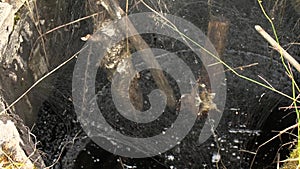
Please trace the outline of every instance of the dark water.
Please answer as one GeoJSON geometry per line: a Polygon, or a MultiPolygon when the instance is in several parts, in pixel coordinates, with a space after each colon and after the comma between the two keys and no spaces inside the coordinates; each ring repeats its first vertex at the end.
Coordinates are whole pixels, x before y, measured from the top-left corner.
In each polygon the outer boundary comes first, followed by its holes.
{"type": "MultiPolygon", "coordinates": [[[[199,117],[191,131],[178,145],[166,152],[150,158],[134,159],[117,156],[104,150],[91,141],[82,130],[80,124],[77,120],[71,100],[71,85],[74,61],[64,67],[61,71],[54,75],[53,93],[45,103],[41,109],[38,122],[34,129],[34,133],[41,142],[40,149],[46,153],[45,160],[48,166],[60,158],[54,168],[84,168],[88,169],[101,168],[168,168],[172,169],[193,168],[249,168],[254,155],[248,152],[255,152],[259,146],[277,133],[271,131],[278,131],[296,123],[295,113],[288,111],[279,111],[278,107],[290,105],[289,100],[280,95],[238,77],[226,70],[227,93],[226,106],[221,120],[215,132],[215,136],[210,138],[202,144],[198,144],[198,137],[207,116],[199,117]]],[[[258,24],[271,33],[271,26],[264,17],[256,1],[243,0],[239,1],[214,1],[212,6],[208,6],[206,1],[199,1],[189,0],[183,1],[173,0],[164,4],[152,1],[148,3],[164,11],[183,18],[191,22],[206,33],[210,15],[225,17],[230,21],[230,25],[223,58],[226,63],[233,67],[243,66],[258,63],[253,66],[236,71],[246,76],[261,81],[258,75],[264,78],[274,87],[290,95],[291,91],[289,80],[285,73],[277,53],[273,51],[254,29],[254,25],[258,24]]],[[[274,2],[263,1],[268,13],[274,14],[275,22],[281,44],[285,44],[289,52],[299,60],[300,50],[298,46],[287,46],[288,43],[299,40],[300,31],[299,26],[299,16],[289,2],[284,6],[274,6],[274,2]]],[[[81,36],[91,33],[91,20],[80,22],[80,26],[70,26],[66,32],[58,32],[49,36],[49,50],[55,48],[54,52],[63,58],[53,58],[53,66],[57,64],[64,58],[78,50],[84,43],[79,40],[81,36]]],[[[49,23],[49,27],[71,21],[86,15],[83,11],[84,7],[92,5],[81,1],[67,1],[50,4],[41,1],[41,5],[48,11],[45,17],[53,17],[57,23],[49,23]]],[[[174,42],[169,38],[157,35],[152,37],[144,36],[151,47],[159,47],[176,53],[192,68],[195,76],[203,76],[198,70],[202,68],[201,61],[194,59],[193,54],[188,48],[182,44],[174,42]]],[[[253,168],[263,168],[276,166],[274,160],[279,151],[281,161],[287,156],[288,152],[286,148],[279,149],[281,145],[296,138],[289,135],[283,135],[281,139],[276,139],[260,149],[257,154],[253,168]]],[[[110,83],[103,72],[98,69],[97,83],[99,83],[99,108],[103,104],[111,105],[104,111],[110,113],[115,111],[110,99],[110,83]]],[[[141,80],[140,85],[144,87],[145,95],[157,86],[149,81],[141,80]]],[[[142,126],[137,125],[136,130],[148,134],[154,133],[157,131],[144,131],[142,126]]],[[[139,3],[139,9],[134,8],[132,12],[147,10],[139,3]]],[[[117,118],[108,117],[108,121],[113,121],[117,118]]],[[[172,122],[172,117],[167,122],[172,122]]],[[[294,76],[298,81],[298,75],[294,76]]],[[[118,125],[122,125],[121,121],[118,125]]]]}

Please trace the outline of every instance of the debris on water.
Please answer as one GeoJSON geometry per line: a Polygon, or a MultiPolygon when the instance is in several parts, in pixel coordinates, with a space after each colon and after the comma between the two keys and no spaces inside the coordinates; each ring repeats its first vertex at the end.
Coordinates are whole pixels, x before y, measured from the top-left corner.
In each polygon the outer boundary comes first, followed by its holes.
{"type": "Polygon", "coordinates": [[[260,136],[261,130],[257,130],[243,129],[229,129],[229,133],[236,134],[237,133],[246,134],[260,136]]]}
{"type": "Polygon", "coordinates": [[[221,158],[221,155],[218,153],[214,152],[212,158],[212,162],[215,163],[219,162],[221,158]]]}
{"type": "Polygon", "coordinates": [[[128,169],[132,169],[137,168],[137,166],[133,166],[122,163],[123,168],[128,169]]]}
{"type": "Polygon", "coordinates": [[[172,161],[176,158],[172,155],[168,155],[167,158],[168,160],[172,161]]]}

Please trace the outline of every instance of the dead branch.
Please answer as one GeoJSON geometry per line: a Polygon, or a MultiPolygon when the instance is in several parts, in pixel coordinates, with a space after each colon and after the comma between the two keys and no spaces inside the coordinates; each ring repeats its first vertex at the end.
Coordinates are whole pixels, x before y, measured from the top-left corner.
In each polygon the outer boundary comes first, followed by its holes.
{"type": "Polygon", "coordinates": [[[300,71],[300,66],[298,62],[286,51],[271,37],[268,33],[264,31],[264,30],[261,26],[257,25],[255,25],[255,29],[265,38],[276,51],[283,55],[284,58],[296,68],[299,73],[300,71]]]}
{"type": "MultiPolygon", "coordinates": [[[[176,101],[174,97],[173,91],[162,71],[157,69],[155,70],[151,69],[150,71],[154,79],[154,80],[158,86],[158,88],[165,92],[166,95],[168,99],[167,100],[167,105],[170,107],[174,107],[176,103],[176,101]]],[[[125,13],[120,7],[117,1],[113,0],[101,0],[101,5],[106,9],[110,16],[114,19],[120,19],[125,13]]],[[[130,20],[127,20],[128,28],[129,32],[136,35],[134,36],[129,37],[130,41],[137,50],[150,49],[149,45],[148,45],[138,33],[136,29],[134,27],[130,20]]],[[[148,52],[144,55],[147,55],[151,57],[143,57],[143,59],[147,65],[152,65],[156,67],[160,67],[157,61],[155,60],[154,55],[152,52],[148,52]]],[[[123,31],[124,32],[128,31],[123,29],[122,27],[123,31]]]]}

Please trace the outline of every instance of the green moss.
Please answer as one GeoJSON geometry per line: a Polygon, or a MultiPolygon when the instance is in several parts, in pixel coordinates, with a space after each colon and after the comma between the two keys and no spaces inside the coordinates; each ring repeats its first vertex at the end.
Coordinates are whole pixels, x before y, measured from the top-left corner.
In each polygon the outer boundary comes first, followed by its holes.
{"type": "Polygon", "coordinates": [[[295,169],[297,168],[299,164],[299,160],[294,160],[298,158],[299,158],[299,148],[295,148],[290,154],[290,156],[287,160],[287,163],[286,161],[281,169],[295,169]]]}
{"type": "Polygon", "coordinates": [[[14,25],[18,24],[17,23],[21,18],[20,14],[19,13],[15,13],[14,20],[14,25]]]}

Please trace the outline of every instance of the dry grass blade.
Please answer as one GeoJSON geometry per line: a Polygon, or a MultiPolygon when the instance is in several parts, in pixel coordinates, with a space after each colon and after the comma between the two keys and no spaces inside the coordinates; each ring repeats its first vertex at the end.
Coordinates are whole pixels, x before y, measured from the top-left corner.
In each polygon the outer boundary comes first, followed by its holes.
{"type": "Polygon", "coordinates": [[[256,151],[251,154],[255,154],[251,162],[250,167],[251,169],[253,165],[257,154],[261,147],[262,147],[270,142],[276,138],[281,136],[282,134],[288,132],[286,131],[290,130],[294,128],[297,128],[298,126],[298,124],[295,124],[291,126],[279,132],[280,133],[276,135],[259,146],[256,151]]]}

